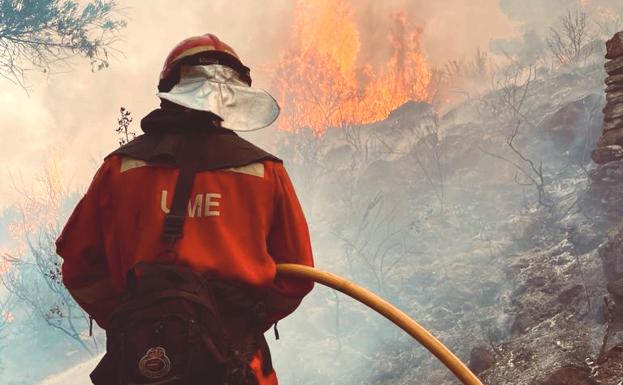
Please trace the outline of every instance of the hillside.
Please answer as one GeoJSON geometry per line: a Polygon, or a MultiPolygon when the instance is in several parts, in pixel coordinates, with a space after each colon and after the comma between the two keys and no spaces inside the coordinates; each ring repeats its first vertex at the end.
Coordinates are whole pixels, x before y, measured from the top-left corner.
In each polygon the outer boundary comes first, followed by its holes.
{"type": "MultiPolygon", "coordinates": [[[[498,79],[493,90],[460,102],[441,115],[428,104],[409,102],[391,113],[386,120],[368,125],[330,129],[321,137],[306,131],[280,134],[276,153],[283,158],[295,184],[310,225],[318,267],[340,274],[377,292],[414,317],[467,362],[486,384],[618,384],[623,371],[615,299],[606,288],[620,270],[621,226],[620,196],[623,166],[615,161],[599,167],[589,157],[601,134],[605,101],[603,60],[599,56],[595,61],[557,71],[520,66],[498,79]]],[[[281,384],[456,384],[449,372],[406,335],[364,307],[319,286],[296,314],[280,323],[281,341],[270,341],[281,384]]],[[[95,362],[91,361],[83,366],[40,385],[79,384],[95,362]]]]}

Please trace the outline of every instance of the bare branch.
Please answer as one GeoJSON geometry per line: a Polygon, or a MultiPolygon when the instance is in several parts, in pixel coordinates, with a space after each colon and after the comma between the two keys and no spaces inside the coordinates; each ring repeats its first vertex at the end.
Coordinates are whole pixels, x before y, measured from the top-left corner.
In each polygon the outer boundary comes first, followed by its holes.
{"type": "Polygon", "coordinates": [[[582,60],[586,59],[591,53],[588,48],[589,38],[586,10],[578,9],[574,11],[569,10],[566,15],[560,18],[559,25],[550,29],[550,34],[546,41],[548,47],[558,64],[563,65],[578,63],[582,60]]]}

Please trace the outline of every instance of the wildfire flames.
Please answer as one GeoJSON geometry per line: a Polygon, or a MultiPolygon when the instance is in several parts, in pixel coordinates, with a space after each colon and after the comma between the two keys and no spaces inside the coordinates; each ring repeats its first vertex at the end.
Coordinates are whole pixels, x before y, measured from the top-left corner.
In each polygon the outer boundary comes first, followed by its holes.
{"type": "Polygon", "coordinates": [[[382,65],[371,65],[362,54],[362,44],[359,27],[356,22],[352,8],[348,0],[320,0],[309,2],[300,0],[297,4],[296,17],[291,33],[291,43],[281,58],[276,74],[279,101],[283,109],[280,127],[290,131],[309,127],[319,136],[329,127],[342,127],[355,124],[364,124],[385,119],[391,111],[410,100],[429,100],[427,89],[432,76],[420,47],[421,30],[412,26],[404,13],[391,15],[392,27],[386,41],[390,48],[391,54],[382,65]]]}

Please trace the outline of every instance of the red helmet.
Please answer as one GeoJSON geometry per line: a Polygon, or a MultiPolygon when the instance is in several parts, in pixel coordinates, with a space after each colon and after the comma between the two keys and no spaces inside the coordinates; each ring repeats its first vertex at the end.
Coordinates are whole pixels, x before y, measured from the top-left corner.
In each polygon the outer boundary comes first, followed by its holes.
{"type": "Polygon", "coordinates": [[[165,60],[161,73],[158,87],[159,91],[164,92],[169,91],[173,86],[179,82],[180,70],[181,64],[193,65],[210,64],[219,64],[227,66],[235,70],[240,76],[242,80],[251,85],[250,71],[248,67],[244,66],[235,51],[227,44],[222,41],[213,34],[208,33],[201,36],[193,36],[182,41],[174,47],[165,60]]]}

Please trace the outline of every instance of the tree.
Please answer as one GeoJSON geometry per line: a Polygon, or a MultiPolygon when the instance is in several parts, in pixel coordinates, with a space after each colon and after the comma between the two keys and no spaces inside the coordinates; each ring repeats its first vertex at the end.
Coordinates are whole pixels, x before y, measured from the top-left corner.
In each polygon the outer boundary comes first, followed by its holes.
{"type": "Polygon", "coordinates": [[[118,37],[118,33],[127,23],[117,15],[117,3],[113,0],[94,0],[87,3],[83,7],[79,7],[79,1],[65,0],[0,0],[0,76],[24,87],[25,71],[36,69],[48,73],[53,67],[73,57],[80,57],[89,59],[93,71],[108,67],[109,52],[118,37]]]}
{"type": "Polygon", "coordinates": [[[59,166],[55,163],[46,167],[37,189],[20,189],[22,198],[16,206],[21,217],[10,224],[14,236],[20,243],[20,247],[0,257],[0,265],[5,266],[0,272],[0,282],[15,301],[14,308],[34,322],[33,326],[38,327],[42,322],[72,344],[91,354],[97,353],[98,347],[96,338],[89,335],[89,317],[72,298],[62,282],[61,267],[61,260],[55,251],[55,240],[59,233],[64,215],[64,206],[73,199],[63,187],[59,166]]]}
{"type": "Polygon", "coordinates": [[[587,58],[591,53],[588,43],[590,39],[586,12],[582,10],[577,10],[574,12],[568,11],[566,15],[560,18],[560,26],[551,28],[549,37],[545,40],[551,52],[560,65],[565,65],[574,63],[578,63],[582,60],[587,58]]]}
{"type": "Polygon", "coordinates": [[[11,263],[12,268],[0,277],[0,280],[5,287],[20,303],[22,307],[38,320],[43,320],[45,324],[56,330],[74,344],[91,354],[98,349],[96,340],[93,336],[90,344],[85,333],[89,324],[88,316],[73,299],[62,282],[61,269],[61,261],[54,251],[54,241],[57,231],[42,230],[35,234],[36,240],[31,236],[28,240],[29,255],[22,258],[9,255],[4,256],[5,260],[11,263]]]}
{"type": "Polygon", "coordinates": [[[516,142],[520,129],[524,122],[536,130],[536,125],[530,121],[525,112],[526,104],[530,89],[537,78],[537,73],[535,68],[531,66],[525,67],[513,64],[505,70],[502,79],[498,80],[492,98],[482,100],[491,109],[492,115],[500,118],[504,125],[512,125],[512,130],[506,137],[506,144],[512,155],[508,157],[479,148],[483,153],[508,163],[516,168],[515,180],[517,184],[527,186],[534,186],[538,194],[538,204],[551,210],[556,206],[547,192],[547,178],[544,172],[542,161],[537,161],[528,157],[525,152],[519,148],[516,142]]]}

